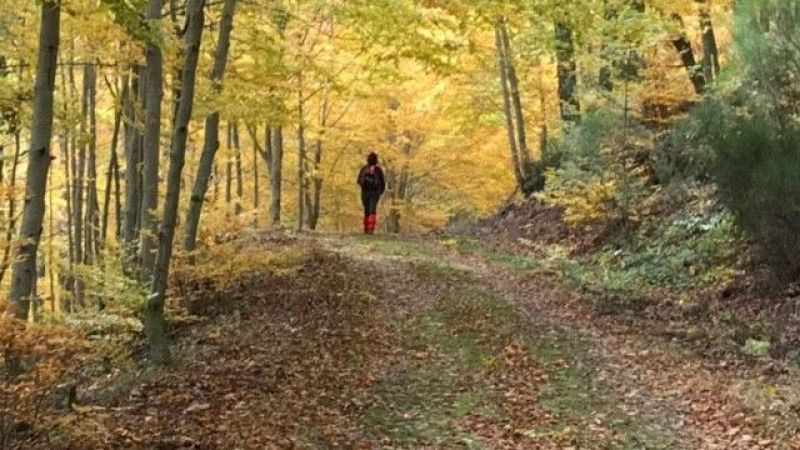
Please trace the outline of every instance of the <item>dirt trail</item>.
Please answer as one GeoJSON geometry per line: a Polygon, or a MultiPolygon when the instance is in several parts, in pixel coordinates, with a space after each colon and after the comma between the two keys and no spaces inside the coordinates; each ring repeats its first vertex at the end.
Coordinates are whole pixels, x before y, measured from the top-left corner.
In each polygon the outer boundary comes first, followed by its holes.
{"type": "Polygon", "coordinates": [[[724,381],[729,374],[663,342],[653,342],[607,320],[597,320],[568,290],[545,276],[492,263],[492,259],[459,254],[433,239],[320,235],[285,241],[277,248],[257,248],[252,257],[267,253],[274,264],[215,288],[207,280],[187,279],[176,291],[198,322],[179,333],[175,346],[178,362],[164,371],[123,373],[82,395],[83,404],[71,421],[80,431],[42,448],[162,448],[233,449],[284,448],[465,448],[470,449],[655,448],[793,448],[789,439],[769,440],[759,433],[766,428],[744,412],[724,381]]]}
{"type": "MultiPolygon", "coordinates": [[[[597,315],[560,283],[540,273],[508,269],[507,264],[492,264],[498,255],[488,258],[451,251],[433,239],[411,240],[418,251],[471,274],[480,288],[510,305],[524,318],[526,332],[534,347],[547,345],[547,341],[555,341],[556,364],[581,370],[589,387],[586,392],[559,392],[565,404],[571,402],[570,396],[582,397],[577,408],[566,407],[562,412],[573,425],[590,429],[599,428],[623,439],[606,441],[629,448],[702,448],[717,449],[800,448],[800,439],[795,429],[781,430],[763,414],[750,412],[742,400],[751,391],[768,391],[775,388],[774,380],[726,369],[725,362],[707,361],[674,343],[636,332],[627,326],[597,315]]],[[[594,439],[607,437],[601,432],[579,442],[582,447],[600,448],[606,445],[594,439]]],[[[532,354],[547,366],[548,359],[535,350],[532,354]]],[[[580,391],[580,383],[569,386],[580,391]]]]}

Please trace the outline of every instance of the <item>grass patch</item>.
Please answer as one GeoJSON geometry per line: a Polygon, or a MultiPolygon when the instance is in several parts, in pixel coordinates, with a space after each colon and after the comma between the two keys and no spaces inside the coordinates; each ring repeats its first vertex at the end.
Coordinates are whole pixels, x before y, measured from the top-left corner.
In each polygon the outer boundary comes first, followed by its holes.
{"type": "Polygon", "coordinates": [[[539,263],[529,258],[523,256],[504,253],[494,249],[486,245],[475,239],[464,236],[457,236],[441,240],[442,245],[454,249],[462,254],[477,256],[483,259],[488,263],[493,266],[516,272],[526,272],[535,270],[541,267],[539,263]]]}
{"type": "Polygon", "coordinates": [[[368,408],[365,417],[369,432],[373,437],[391,441],[392,445],[403,447],[420,445],[480,447],[478,438],[465,427],[464,419],[475,414],[503,422],[503,413],[500,400],[490,386],[486,371],[503,363],[498,356],[502,342],[510,336],[515,322],[512,310],[501,300],[472,289],[466,288],[441,296],[434,308],[406,325],[401,331],[405,338],[402,344],[404,362],[376,386],[373,397],[377,400],[368,408]]]}
{"type": "Polygon", "coordinates": [[[580,336],[552,330],[538,335],[535,341],[530,341],[530,350],[540,362],[546,365],[551,376],[540,395],[540,404],[555,420],[553,426],[532,430],[532,435],[540,437],[556,437],[567,440],[581,448],[635,449],[643,448],[654,449],[680,448],[681,441],[666,428],[665,417],[648,417],[629,414],[616,406],[622,403],[620,399],[605,382],[597,379],[596,365],[588,351],[588,343],[580,336]]]}

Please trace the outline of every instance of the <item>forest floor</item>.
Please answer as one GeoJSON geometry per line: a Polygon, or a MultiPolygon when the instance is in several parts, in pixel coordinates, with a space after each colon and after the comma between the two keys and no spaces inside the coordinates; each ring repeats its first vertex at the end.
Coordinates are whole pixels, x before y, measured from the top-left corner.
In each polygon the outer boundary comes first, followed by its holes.
{"type": "Polygon", "coordinates": [[[783,394],[794,376],[728,366],[725,361],[712,361],[669,339],[642,332],[609,317],[598,317],[576,294],[523,257],[487,249],[462,251],[436,237],[345,236],[343,235],[261,236],[235,250],[240,259],[265,262],[233,277],[217,272],[207,280],[179,277],[174,295],[194,319],[174,330],[175,364],[165,369],[139,369],[111,375],[80,392],[69,435],[60,436],[64,445],[104,448],[205,448],[236,449],[275,448],[456,448],[478,449],[589,448],[800,448],[794,410],[783,394]]]}

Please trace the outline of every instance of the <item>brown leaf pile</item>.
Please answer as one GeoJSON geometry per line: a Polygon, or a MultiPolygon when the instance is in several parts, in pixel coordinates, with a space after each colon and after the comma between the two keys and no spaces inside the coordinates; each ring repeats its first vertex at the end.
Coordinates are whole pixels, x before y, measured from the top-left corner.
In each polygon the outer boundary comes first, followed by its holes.
{"type": "MultiPolygon", "coordinates": [[[[313,252],[296,271],[255,276],[236,282],[236,288],[223,293],[206,292],[209,297],[223,304],[225,308],[206,308],[205,313],[221,315],[193,329],[180,340],[178,353],[188,360],[170,370],[134,390],[117,405],[86,412],[86,419],[95,423],[94,442],[81,442],[82,448],[284,448],[316,446],[354,447],[358,441],[354,419],[362,406],[372,378],[363,355],[379,357],[392,339],[386,327],[379,326],[383,314],[364,292],[368,275],[347,271],[347,264],[341,257],[323,252],[313,252]]],[[[199,297],[204,294],[195,289],[191,294],[199,297]]]]}

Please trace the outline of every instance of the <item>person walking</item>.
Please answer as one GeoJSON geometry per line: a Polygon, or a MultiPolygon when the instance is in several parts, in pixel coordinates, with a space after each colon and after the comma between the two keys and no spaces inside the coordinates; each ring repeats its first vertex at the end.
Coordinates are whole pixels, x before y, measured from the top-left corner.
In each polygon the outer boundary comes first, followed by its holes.
{"type": "Polygon", "coordinates": [[[365,234],[373,234],[377,223],[377,207],[380,199],[386,188],[384,174],[378,163],[378,156],[375,152],[371,152],[367,158],[367,164],[360,170],[357,181],[361,189],[361,197],[364,210],[364,220],[363,225],[365,234]]]}

